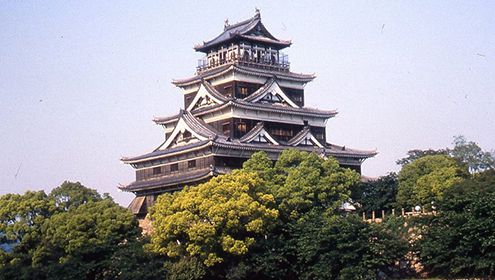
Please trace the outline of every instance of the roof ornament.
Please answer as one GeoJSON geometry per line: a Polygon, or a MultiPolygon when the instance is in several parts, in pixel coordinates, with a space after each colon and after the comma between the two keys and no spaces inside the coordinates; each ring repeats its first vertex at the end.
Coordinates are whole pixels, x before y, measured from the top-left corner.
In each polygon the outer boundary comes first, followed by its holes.
{"type": "Polygon", "coordinates": [[[228,28],[230,26],[229,21],[229,20],[227,17],[224,22],[224,30],[228,28]]]}
{"type": "Polygon", "coordinates": [[[255,8],[255,17],[261,18],[260,17],[260,11],[256,6],[255,8]]]}

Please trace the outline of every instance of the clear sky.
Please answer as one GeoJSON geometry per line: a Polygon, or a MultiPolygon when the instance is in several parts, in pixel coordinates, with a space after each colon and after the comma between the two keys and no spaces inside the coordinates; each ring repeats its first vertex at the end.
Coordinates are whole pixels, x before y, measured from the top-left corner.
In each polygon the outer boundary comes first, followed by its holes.
{"type": "Polygon", "coordinates": [[[363,175],[376,176],[399,170],[394,161],[411,149],[443,148],[451,145],[453,135],[462,134],[488,151],[495,147],[495,1],[212,1],[12,1],[0,3],[0,187],[0,194],[43,189],[48,191],[65,180],[78,181],[101,192],[109,192],[121,205],[127,205],[132,198],[132,194],[118,192],[117,186],[134,180],[134,170],[118,161],[123,156],[131,156],[153,151],[163,140],[162,129],[151,121],[153,117],[175,114],[183,104],[182,92],[170,83],[173,78],[185,78],[193,75],[199,54],[191,49],[195,43],[211,39],[221,32],[226,18],[232,23],[252,17],[256,6],[261,10],[262,21],[276,37],[294,40],[288,52],[292,71],[317,74],[317,79],[306,86],[306,103],[324,109],[337,109],[340,113],[327,124],[327,137],[330,142],[363,149],[378,149],[379,155],[363,164],[363,175]]]}

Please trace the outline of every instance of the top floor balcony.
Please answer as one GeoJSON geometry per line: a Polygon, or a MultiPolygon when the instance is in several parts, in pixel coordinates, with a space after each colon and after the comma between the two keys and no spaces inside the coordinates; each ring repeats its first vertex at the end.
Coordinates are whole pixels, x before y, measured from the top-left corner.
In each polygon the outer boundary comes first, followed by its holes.
{"type": "Polygon", "coordinates": [[[288,72],[290,69],[290,63],[287,55],[276,50],[242,44],[240,45],[233,45],[228,48],[222,48],[214,52],[210,52],[206,57],[198,60],[197,71],[198,74],[227,64],[237,64],[257,68],[274,71],[288,72]]]}

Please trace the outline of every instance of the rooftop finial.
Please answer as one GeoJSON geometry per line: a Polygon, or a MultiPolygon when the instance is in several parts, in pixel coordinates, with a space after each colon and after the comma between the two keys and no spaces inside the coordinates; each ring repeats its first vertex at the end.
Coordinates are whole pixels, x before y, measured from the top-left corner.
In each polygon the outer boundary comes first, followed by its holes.
{"type": "Polygon", "coordinates": [[[224,22],[224,27],[225,29],[230,26],[229,21],[229,20],[227,17],[224,22]]]}
{"type": "Polygon", "coordinates": [[[260,11],[256,6],[255,8],[255,15],[256,17],[260,17],[260,11]]]}

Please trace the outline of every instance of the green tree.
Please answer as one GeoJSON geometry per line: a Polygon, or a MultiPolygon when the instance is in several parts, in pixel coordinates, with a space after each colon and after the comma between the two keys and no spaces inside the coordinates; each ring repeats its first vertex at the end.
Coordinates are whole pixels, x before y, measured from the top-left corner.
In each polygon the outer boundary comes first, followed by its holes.
{"type": "Polygon", "coordinates": [[[464,136],[460,135],[454,137],[454,148],[450,152],[452,156],[458,159],[463,163],[467,165],[470,172],[473,173],[495,168],[495,159],[493,154],[489,152],[483,151],[475,142],[469,141],[469,143],[464,136]]]}
{"type": "Polygon", "coordinates": [[[299,279],[377,279],[381,276],[387,275],[391,277],[393,273],[392,267],[398,261],[407,253],[407,241],[399,236],[398,232],[389,230],[384,224],[368,224],[355,215],[345,217],[321,215],[318,211],[312,211],[296,224],[297,239],[296,244],[298,260],[299,279]]]}
{"type": "Polygon", "coordinates": [[[304,238],[316,240],[324,234],[321,230],[321,220],[316,221],[310,220],[319,217],[338,217],[337,210],[342,203],[348,199],[350,186],[356,184],[359,180],[359,174],[346,168],[341,168],[334,158],[324,159],[313,153],[312,154],[296,150],[287,150],[282,153],[274,166],[267,164],[269,160],[266,154],[262,152],[256,154],[244,164],[244,169],[271,175],[266,179],[269,192],[274,194],[280,212],[279,221],[274,229],[252,247],[247,257],[242,261],[231,266],[229,272],[229,279],[299,279],[306,264],[301,263],[301,257],[306,247],[301,247],[300,241],[301,235],[306,234],[304,238]],[[255,169],[251,166],[262,167],[255,169]]]}
{"type": "Polygon", "coordinates": [[[49,198],[53,199],[57,207],[62,211],[67,211],[71,207],[76,207],[80,205],[84,204],[90,201],[98,201],[102,199],[99,193],[95,190],[85,187],[79,182],[73,182],[65,181],[58,187],[53,189],[50,193],[49,198]]]}
{"type": "Polygon", "coordinates": [[[41,235],[41,228],[44,223],[51,215],[55,208],[54,204],[48,199],[46,194],[42,191],[35,192],[29,191],[22,195],[18,194],[7,194],[0,197],[0,231],[2,235],[0,238],[0,243],[9,243],[14,245],[12,252],[7,253],[0,249],[0,279],[25,279],[42,278],[37,270],[31,267],[31,259],[30,252],[40,243],[41,235]]]}
{"type": "Polygon", "coordinates": [[[454,158],[444,155],[431,155],[422,157],[404,166],[398,174],[398,187],[397,200],[398,206],[406,208],[418,205],[430,205],[431,202],[441,199],[443,192],[455,183],[460,181],[467,176],[467,171],[461,168],[454,158]]]}
{"type": "Polygon", "coordinates": [[[395,206],[398,187],[397,173],[391,173],[376,180],[364,182],[361,182],[351,187],[351,197],[353,201],[359,203],[365,212],[382,210],[391,211],[395,206]]]}
{"type": "Polygon", "coordinates": [[[205,183],[171,194],[165,194],[160,196],[150,214],[153,221],[154,232],[151,238],[150,250],[172,258],[194,257],[198,259],[208,267],[221,263],[226,259],[233,258],[246,254],[257,238],[267,233],[273,227],[278,215],[274,202],[273,196],[264,192],[264,181],[255,173],[235,171],[230,174],[216,177],[205,183]]]}
{"type": "Polygon", "coordinates": [[[411,163],[416,160],[422,157],[434,155],[449,155],[450,151],[449,149],[443,149],[435,150],[431,149],[425,150],[415,149],[413,150],[409,150],[407,153],[407,157],[405,157],[396,161],[398,165],[404,166],[411,163]]]}
{"type": "Polygon", "coordinates": [[[244,170],[255,171],[261,176],[265,176],[265,184],[268,186],[267,191],[274,195],[282,215],[285,217],[291,217],[295,218],[315,207],[327,209],[334,211],[345,201],[349,198],[351,186],[359,182],[360,175],[352,170],[340,167],[339,163],[332,157],[324,159],[315,153],[309,153],[297,150],[286,150],[280,155],[278,160],[272,168],[270,161],[266,153],[262,152],[255,153],[252,158],[245,162],[244,166],[244,170]]]}
{"type": "Polygon", "coordinates": [[[418,243],[421,261],[432,276],[436,276],[452,278],[474,278],[493,279],[495,275],[495,203],[495,172],[488,171],[459,183],[445,192],[443,201],[439,206],[439,213],[424,227],[425,231],[418,243]]]}
{"type": "MultiPolygon", "coordinates": [[[[78,278],[87,279],[131,279],[129,271],[120,266],[115,265],[114,259],[119,259],[122,263],[133,264],[128,252],[132,247],[135,253],[132,258],[153,259],[151,255],[146,257],[140,239],[140,230],[134,216],[126,209],[118,205],[108,197],[102,198],[96,191],[88,189],[78,183],[65,182],[60,187],[55,189],[48,197],[44,192],[27,192],[23,195],[9,194],[0,197],[0,232],[4,233],[0,238],[16,241],[13,251],[8,253],[0,250],[0,279],[73,279],[76,274],[78,278]]],[[[146,270],[157,263],[150,261],[138,266],[146,270]]]]}

